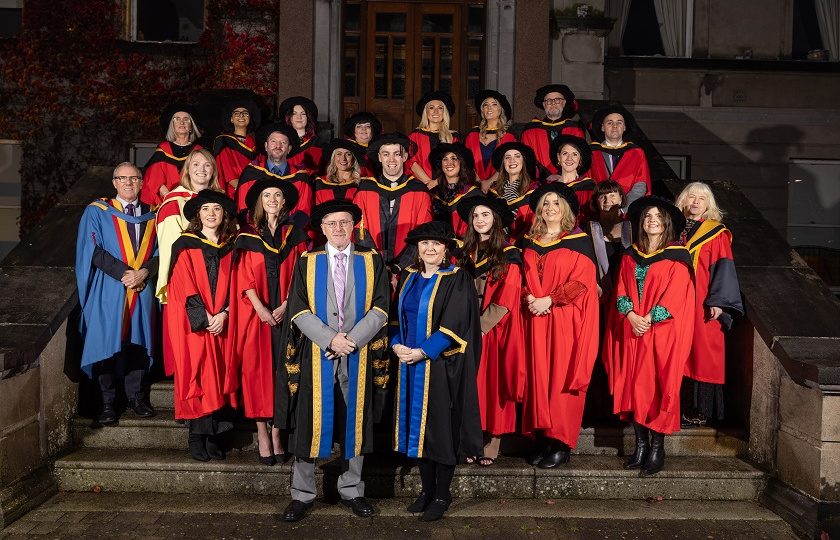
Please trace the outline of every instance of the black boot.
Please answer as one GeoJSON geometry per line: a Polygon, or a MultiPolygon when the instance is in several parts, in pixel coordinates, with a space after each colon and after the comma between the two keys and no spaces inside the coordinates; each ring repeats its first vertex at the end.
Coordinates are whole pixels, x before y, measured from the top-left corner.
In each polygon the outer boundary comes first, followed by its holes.
{"type": "Polygon", "coordinates": [[[538,463],[537,467],[545,469],[550,468],[554,468],[569,462],[570,458],[570,447],[561,441],[552,441],[546,454],[538,463]]]}
{"type": "Polygon", "coordinates": [[[205,446],[208,456],[212,459],[221,460],[225,460],[225,452],[221,448],[218,443],[217,436],[209,436],[206,440],[205,446]]]}
{"type": "Polygon", "coordinates": [[[640,474],[647,475],[652,475],[657,473],[662,470],[665,461],[664,440],[665,434],[651,430],[651,447],[645,463],[640,474]]]}
{"type": "Polygon", "coordinates": [[[649,450],[649,428],[648,428],[634,421],[632,423],[635,432],[636,442],[636,448],[632,458],[625,463],[624,468],[628,470],[643,468],[647,458],[649,450]]]}
{"type": "Polygon", "coordinates": [[[540,431],[536,436],[532,451],[526,458],[527,463],[536,467],[549,451],[549,445],[545,436],[540,431]]]}
{"type": "Polygon", "coordinates": [[[210,457],[206,448],[206,440],[207,436],[190,434],[188,440],[190,453],[193,459],[204,462],[209,461],[210,457]]]}

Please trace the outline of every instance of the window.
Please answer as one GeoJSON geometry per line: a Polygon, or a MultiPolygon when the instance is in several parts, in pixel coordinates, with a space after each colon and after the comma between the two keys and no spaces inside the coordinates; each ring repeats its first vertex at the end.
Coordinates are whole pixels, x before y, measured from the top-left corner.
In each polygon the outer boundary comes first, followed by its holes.
{"type": "Polygon", "coordinates": [[[135,41],[158,42],[180,42],[193,43],[198,41],[204,31],[205,11],[205,0],[134,0],[131,5],[131,40],[135,41]]]}
{"type": "Polygon", "coordinates": [[[0,0],[0,39],[5,38],[12,38],[20,31],[22,23],[22,16],[23,0],[0,0]]]}
{"type": "Polygon", "coordinates": [[[795,60],[803,60],[807,58],[809,51],[823,49],[824,47],[821,36],[816,8],[814,0],[794,0],[793,5],[793,33],[791,58],[795,60]]]}
{"type": "Polygon", "coordinates": [[[694,0],[625,0],[622,5],[621,22],[623,30],[621,43],[623,55],[645,56],[691,57],[693,38],[693,20],[694,0]]]}

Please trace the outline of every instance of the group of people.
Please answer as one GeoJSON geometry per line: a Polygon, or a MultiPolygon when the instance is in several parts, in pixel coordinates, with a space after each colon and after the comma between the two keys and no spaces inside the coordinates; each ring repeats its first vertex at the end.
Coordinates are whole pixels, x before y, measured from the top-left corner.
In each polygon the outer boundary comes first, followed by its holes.
{"type": "Polygon", "coordinates": [[[595,141],[587,143],[572,91],[563,84],[540,87],[533,102],[545,115],[528,122],[519,139],[510,131],[511,107],[504,94],[483,90],[474,99],[482,121],[460,142],[448,123],[456,107],[449,95],[434,91],[417,102],[418,128],[409,135],[385,133],[374,115],[362,111],[346,120],[343,137],[320,145],[315,137],[317,106],[300,95],[281,102],[278,122],[259,127],[260,109],[249,100],[232,100],[221,114],[228,131],[216,138],[213,153],[199,146],[195,109],[180,103],[166,108],[160,124],[167,136],[142,172],[131,163],[121,163],[112,174],[116,197],[96,200],[86,210],[78,234],[77,273],[84,339],[82,368],[99,382],[103,401],[99,422],[116,423],[114,378],[124,378],[129,409],[139,416],[155,415],[144,399],[143,374],[152,360],[160,314],[165,372],[174,377],[175,417],[187,423],[189,452],[196,460],[225,459],[224,432],[234,427],[235,408],[256,422],[260,463],[272,465],[294,455],[292,500],[283,514],[286,521],[302,520],[316,496],[315,463],[340,445],[343,468],[337,484],[342,501],[360,517],[374,514],[364,495],[363,456],[373,450],[374,425],[385,418],[392,425],[393,449],[418,460],[422,493],[407,509],[429,522],[443,517],[451,500],[450,487],[456,464],[494,465],[502,436],[518,429],[535,441],[527,462],[542,469],[562,466],[576,446],[595,360],[602,357],[616,414],[634,425],[637,447],[625,466],[650,476],[664,467],[664,436],[722,413],[723,333],[742,310],[728,232],[711,190],[706,184],[690,183],[675,203],[650,195],[650,178],[643,150],[623,137],[633,117],[619,105],[597,112],[588,128],[595,141]]]}

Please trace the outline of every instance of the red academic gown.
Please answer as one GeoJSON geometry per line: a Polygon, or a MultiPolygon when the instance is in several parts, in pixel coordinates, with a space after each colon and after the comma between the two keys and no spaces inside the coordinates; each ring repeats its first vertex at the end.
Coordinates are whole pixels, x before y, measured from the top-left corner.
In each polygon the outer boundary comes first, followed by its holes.
{"type": "Polygon", "coordinates": [[[504,247],[507,266],[500,280],[494,280],[488,271],[489,262],[486,258],[476,262],[473,254],[474,277],[486,281],[484,296],[479,296],[482,320],[491,304],[508,310],[499,322],[482,336],[482,353],[477,374],[478,397],[483,431],[496,435],[514,432],[516,428],[516,412],[515,403],[523,400],[527,374],[525,349],[520,302],[522,281],[521,254],[516,247],[509,245],[504,247]]]}
{"type": "Polygon", "coordinates": [[[653,323],[648,331],[640,337],[635,336],[627,319],[613,304],[609,309],[602,353],[614,402],[614,412],[626,421],[633,420],[657,432],[670,434],[680,429],[680,388],[685,365],[689,355],[694,331],[694,286],[689,255],[685,247],[673,245],[650,255],[642,254],[634,243],[623,255],[615,288],[614,298],[628,297],[635,313],[645,316],[657,305],[667,309],[670,316],[661,322],[653,323]],[[640,300],[636,272],[640,264],[649,266],[643,285],[642,297],[640,300]]]}
{"type": "Polygon", "coordinates": [[[644,182],[647,188],[645,195],[649,195],[651,191],[651,182],[647,159],[642,148],[631,142],[626,142],[614,148],[593,141],[590,145],[592,150],[592,166],[590,172],[597,184],[606,180],[615,180],[627,194],[636,183],[644,182]],[[618,158],[618,162],[615,166],[612,174],[610,174],[604,161],[604,153],[608,153],[618,158]]]}
{"type": "Polygon", "coordinates": [[[213,151],[216,161],[216,165],[219,176],[219,183],[227,195],[233,198],[237,188],[228,184],[233,180],[238,180],[244,168],[256,158],[258,154],[253,136],[247,135],[244,140],[240,140],[236,135],[227,133],[218,136],[215,141],[213,151]]]}
{"type": "Polygon", "coordinates": [[[464,186],[462,192],[447,202],[440,198],[436,192],[436,188],[432,191],[433,195],[433,207],[435,219],[449,222],[458,238],[462,238],[466,232],[468,224],[462,220],[456,209],[457,203],[464,199],[482,194],[481,187],[474,185],[469,186],[464,186]]]}
{"type": "Polygon", "coordinates": [[[695,275],[696,292],[695,299],[694,334],[691,350],[684,372],[685,376],[703,382],[717,384],[725,384],[725,354],[724,331],[730,328],[732,323],[732,314],[743,314],[743,308],[731,247],[732,237],[731,232],[721,223],[711,220],[701,220],[689,232],[686,246],[692,258],[695,275]],[[709,320],[708,315],[708,308],[713,306],[722,308],[723,312],[717,320],[709,320]]]}
{"type": "Polygon", "coordinates": [[[556,240],[543,245],[539,240],[526,237],[523,248],[525,283],[523,298],[529,293],[538,298],[557,294],[563,286],[571,282],[577,282],[585,288],[566,305],[554,304],[547,316],[536,316],[523,306],[526,345],[529,365],[522,420],[522,432],[531,436],[537,430],[544,430],[545,435],[575,448],[581,426],[587,390],[598,350],[599,328],[599,311],[595,255],[589,237],[578,228],[556,240]]]}
{"type": "Polygon", "coordinates": [[[261,302],[270,310],[274,310],[286,301],[295,265],[301,254],[306,251],[309,238],[303,230],[287,223],[281,226],[279,237],[283,239],[281,245],[275,245],[273,240],[265,238],[249,225],[240,232],[235,243],[235,256],[230,311],[234,334],[233,353],[234,372],[238,375],[230,380],[240,385],[226,390],[231,391],[239,390],[246,417],[263,419],[274,417],[274,390],[275,378],[274,367],[280,340],[281,326],[272,327],[261,321],[245,291],[254,289],[261,302]]]}
{"type": "Polygon", "coordinates": [[[257,159],[243,169],[234,199],[240,212],[247,211],[246,198],[248,190],[257,179],[267,176],[282,179],[293,183],[299,192],[299,202],[290,213],[294,221],[299,224],[295,214],[302,213],[306,216],[305,220],[301,219],[300,223],[307,222],[311,211],[313,198],[311,176],[304,170],[298,170],[289,162],[289,173],[283,176],[279,176],[272,173],[265,167],[266,157],[261,154],[257,159]]]}
{"type": "Polygon", "coordinates": [[[529,205],[531,193],[540,185],[534,181],[529,187],[527,192],[523,195],[512,201],[508,201],[508,208],[515,212],[514,222],[508,229],[510,242],[515,243],[528,234],[533,223],[534,218],[534,214],[529,205]]]}
{"type": "Polygon", "coordinates": [[[551,122],[534,118],[524,127],[520,138],[521,142],[532,148],[535,152],[538,163],[551,174],[560,174],[554,163],[554,157],[550,156],[551,132],[556,132],[576,136],[585,140],[585,136],[583,131],[577,123],[570,119],[562,120],[555,122],[551,122]]]}
{"type": "Polygon", "coordinates": [[[140,198],[142,202],[155,206],[161,204],[162,200],[160,193],[160,187],[164,185],[170,190],[174,189],[180,182],[181,172],[187,157],[191,151],[203,148],[195,143],[189,148],[183,158],[179,158],[174,155],[172,144],[167,140],[158,145],[153,155],[146,164],[144,178],[140,198]]]}
{"type": "MultiPolygon", "coordinates": [[[[416,153],[407,160],[405,164],[405,171],[406,175],[413,175],[412,165],[417,162],[429,178],[433,178],[432,166],[429,160],[430,153],[439,143],[438,131],[418,128],[409,133],[409,138],[416,146],[416,153]]],[[[458,142],[457,133],[452,132],[453,138],[452,142],[458,142]]]]}
{"type": "Polygon", "coordinates": [[[311,137],[302,142],[297,153],[287,161],[296,168],[305,170],[310,176],[314,177],[325,172],[320,170],[320,164],[322,157],[323,149],[316,144],[315,137],[311,137]]]}
{"type": "MultiPolygon", "coordinates": [[[[467,148],[472,152],[475,163],[476,178],[480,181],[487,180],[497,172],[492,163],[491,157],[492,151],[487,155],[486,162],[482,154],[482,146],[479,127],[473,127],[466,136],[464,143],[467,148]]],[[[501,140],[494,139],[493,149],[503,144],[510,142],[516,142],[516,137],[508,130],[504,135],[501,140]]],[[[497,129],[488,129],[487,134],[495,134],[497,129]]]]}
{"type": "Polygon", "coordinates": [[[579,176],[577,179],[567,184],[575,193],[580,204],[580,208],[578,214],[578,224],[582,225],[596,218],[597,214],[590,208],[590,201],[592,197],[592,193],[596,184],[594,180],[589,177],[579,176]]]}
{"type": "Polygon", "coordinates": [[[215,244],[192,233],[184,233],[173,247],[174,264],[168,289],[168,305],[167,328],[175,359],[174,388],[175,418],[187,420],[205,416],[233,402],[232,396],[224,389],[231,384],[227,380],[231,374],[229,349],[230,322],[220,334],[215,336],[205,329],[193,331],[187,312],[187,300],[198,295],[207,313],[216,314],[227,308],[231,270],[231,243],[215,244]],[[219,258],[218,276],[214,294],[211,293],[209,278],[204,256],[205,251],[215,253],[219,258]]]}
{"type": "Polygon", "coordinates": [[[362,209],[362,219],[355,229],[355,241],[361,245],[378,249],[387,264],[400,256],[406,246],[405,239],[409,231],[421,224],[432,221],[433,215],[431,196],[423,183],[413,177],[404,177],[400,184],[393,188],[381,184],[374,178],[362,178],[352,201],[362,209]],[[389,216],[383,211],[392,199],[394,203],[393,214],[389,216]]]}

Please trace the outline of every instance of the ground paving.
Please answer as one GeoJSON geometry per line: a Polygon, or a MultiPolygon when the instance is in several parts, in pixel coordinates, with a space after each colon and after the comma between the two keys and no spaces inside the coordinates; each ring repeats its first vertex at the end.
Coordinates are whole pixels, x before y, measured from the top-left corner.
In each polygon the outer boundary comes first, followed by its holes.
{"type": "Polygon", "coordinates": [[[403,499],[372,499],[377,514],[371,518],[357,518],[343,505],[319,499],[306,519],[297,523],[285,523],[280,517],[289,497],[120,493],[60,493],[0,532],[0,540],[132,539],[136,540],[200,539],[213,540],[309,540],[367,540],[390,539],[470,540],[613,539],[619,540],[654,539],[694,540],[785,540],[798,538],[782,519],[757,503],[748,501],[709,502],[656,500],[616,501],[521,499],[517,500],[471,499],[456,500],[444,520],[425,524],[403,510],[411,501],[403,499]]]}

